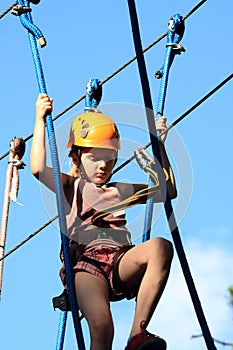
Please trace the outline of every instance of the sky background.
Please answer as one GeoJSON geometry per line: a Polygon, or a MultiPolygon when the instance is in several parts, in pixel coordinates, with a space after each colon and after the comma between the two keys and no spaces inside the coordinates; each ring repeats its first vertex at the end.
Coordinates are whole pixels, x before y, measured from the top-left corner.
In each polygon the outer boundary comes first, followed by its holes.
{"type": "MultiPolygon", "coordinates": [[[[233,342],[233,310],[230,306],[227,288],[233,284],[232,256],[233,236],[232,213],[233,184],[230,177],[233,171],[232,152],[232,80],[200,106],[170,132],[167,139],[167,147],[177,180],[178,198],[173,202],[184,247],[197,290],[213,337],[224,342],[233,342]]],[[[48,45],[40,51],[49,96],[54,98],[54,117],[85,93],[86,82],[91,78],[104,79],[135,54],[128,11],[127,1],[86,1],[53,2],[44,0],[38,5],[32,5],[34,23],[42,30],[48,45]]],[[[48,350],[55,349],[56,338],[60,312],[53,310],[51,298],[61,293],[62,288],[58,275],[60,264],[59,258],[60,236],[56,225],[52,224],[5,260],[2,297],[0,305],[0,320],[1,350],[48,350]]],[[[186,21],[185,33],[181,43],[187,51],[175,58],[170,74],[164,114],[171,123],[232,72],[232,0],[209,0],[186,21]]],[[[1,19],[0,28],[1,48],[1,88],[0,101],[1,129],[0,156],[8,150],[11,139],[16,136],[25,138],[33,132],[35,105],[38,89],[27,33],[16,16],[9,14],[1,19]]],[[[176,253],[165,292],[148,328],[152,332],[159,334],[167,340],[169,350],[206,350],[203,338],[191,339],[192,335],[201,335],[200,329],[176,253]]],[[[143,145],[149,141],[137,64],[135,62],[104,85],[100,109],[119,123],[123,148],[120,152],[120,160],[124,160],[139,144],[143,145]]],[[[42,188],[30,172],[29,159],[31,140],[26,143],[26,152],[23,160],[27,165],[25,169],[20,171],[20,187],[18,200],[23,206],[11,202],[7,236],[6,252],[51,218],[55,214],[54,198],[42,188]]],[[[143,46],[145,47],[167,30],[167,23],[171,15],[178,13],[185,16],[198,2],[189,0],[155,2],[151,0],[136,1],[143,46]]],[[[115,335],[113,350],[124,349],[129,332],[135,305],[135,301],[123,301],[111,305],[115,325],[115,335]]],[[[154,72],[162,66],[164,57],[166,38],[144,54],[146,62],[154,108],[156,112],[160,81],[154,78],[154,72]]],[[[54,123],[57,133],[61,166],[66,171],[69,166],[64,148],[71,119],[84,109],[83,101],[54,123]]],[[[129,226],[135,243],[140,243],[145,209],[142,205],[128,211],[129,226]]],[[[147,177],[134,163],[115,175],[114,179],[138,182],[147,181],[147,177]]],[[[161,236],[171,240],[162,208],[156,205],[152,236],[161,236]]],[[[66,332],[64,349],[72,350],[77,348],[70,314],[66,332]]],[[[7,165],[7,156],[0,163],[0,203],[2,207],[7,165]]],[[[87,350],[89,346],[89,338],[86,324],[83,320],[83,329],[87,350]]],[[[0,14],[11,4],[6,0],[1,0],[0,14]]],[[[228,348],[216,343],[218,350],[228,348]]]]}

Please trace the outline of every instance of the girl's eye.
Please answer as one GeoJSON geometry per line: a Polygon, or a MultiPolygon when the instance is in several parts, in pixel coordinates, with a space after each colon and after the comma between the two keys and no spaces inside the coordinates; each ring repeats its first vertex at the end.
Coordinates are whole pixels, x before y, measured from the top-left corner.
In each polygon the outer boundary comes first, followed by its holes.
{"type": "Polygon", "coordinates": [[[92,156],[90,158],[91,161],[97,162],[99,159],[98,157],[92,156]]]}

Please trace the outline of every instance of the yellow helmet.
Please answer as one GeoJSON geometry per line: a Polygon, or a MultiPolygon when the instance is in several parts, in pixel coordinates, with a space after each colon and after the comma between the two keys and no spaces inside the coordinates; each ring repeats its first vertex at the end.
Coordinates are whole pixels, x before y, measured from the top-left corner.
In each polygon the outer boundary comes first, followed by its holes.
{"type": "Polygon", "coordinates": [[[73,145],[84,147],[113,149],[117,150],[120,149],[120,139],[118,130],[114,122],[108,117],[100,112],[87,112],[77,116],[73,121],[72,124],[67,145],[67,147],[71,147],[73,145]]]}

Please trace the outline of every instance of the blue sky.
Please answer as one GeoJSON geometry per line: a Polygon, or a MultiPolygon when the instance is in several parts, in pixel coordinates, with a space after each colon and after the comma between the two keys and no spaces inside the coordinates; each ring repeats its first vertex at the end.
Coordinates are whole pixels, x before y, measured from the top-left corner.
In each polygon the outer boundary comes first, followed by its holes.
{"type": "MultiPolygon", "coordinates": [[[[232,256],[233,233],[231,200],[233,195],[231,176],[233,170],[232,157],[232,80],[199,107],[169,133],[167,144],[177,181],[179,196],[173,203],[186,253],[201,302],[213,337],[226,342],[233,342],[232,327],[233,310],[230,308],[227,289],[233,283],[232,256]]],[[[85,93],[85,86],[90,77],[103,80],[126,61],[135,55],[127,5],[127,1],[85,1],[53,2],[43,0],[37,6],[32,5],[34,22],[42,31],[47,40],[47,46],[40,51],[49,95],[54,98],[54,117],[85,93]]],[[[51,225],[5,260],[2,297],[0,305],[0,320],[1,346],[4,350],[55,349],[59,311],[53,311],[51,299],[62,291],[58,273],[60,266],[59,258],[60,238],[56,225],[51,225]]],[[[165,112],[170,123],[232,72],[232,57],[233,49],[231,39],[233,5],[231,0],[209,0],[186,21],[185,33],[181,43],[186,49],[185,53],[176,57],[170,73],[165,112]]],[[[15,16],[8,14],[0,22],[1,52],[1,93],[0,97],[1,129],[0,156],[8,150],[10,140],[15,136],[27,137],[33,130],[35,105],[38,90],[27,33],[15,16]]],[[[167,341],[169,349],[206,349],[203,338],[191,339],[192,335],[201,334],[176,253],[167,287],[149,327],[150,331],[162,335],[167,341]]],[[[137,66],[134,62],[129,67],[105,84],[100,108],[116,120],[119,124],[123,147],[119,157],[124,160],[134,147],[148,142],[147,127],[142,111],[143,101],[137,66]]],[[[42,189],[30,173],[29,158],[31,142],[27,141],[24,159],[27,167],[20,171],[20,187],[18,200],[24,207],[11,202],[7,236],[6,252],[49,219],[56,211],[49,193],[42,189]]],[[[143,46],[146,46],[166,31],[168,19],[175,13],[185,14],[198,3],[193,0],[164,2],[136,1],[143,46]]],[[[135,303],[123,301],[112,305],[115,328],[114,350],[124,348],[129,331],[135,303]]],[[[160,82],[154,78],[154,73],[163,63],[166,42],[164,38],[145,55],[154,108],[156,110],[160,82]]],[[[64,153],[64,147],[70,120],[85,107],[82,102],[54,123],[57,133],[62,166],[65,170],[69,165],[64,153]]],[[[144,221],[144,206],[128,211],[129,223],[135,242],[139,243],[144,221]]],[[[162,236],[171,240],[162,208],[158,205],[155,210],[153,236],[162,236]]],[[[147,177],[133,163],[121,173],[115,175],[116,179],[136,182],[147,181],[147,177]]],[[[70,316],[68,323],[64,348],[72,350],[77,348],[70,316]]],[[[2,207],[7,163],[7,157],[0,162],[0,203],[2,207]]],[[[83,327],[87,350],[89,342],[87,328],[84,320],[83,327]]],[[[12,3],[2,0],[0,13],[12,3]]],[[[221,345],[216,344],[218,349],[222,349],[221,345]]]]}

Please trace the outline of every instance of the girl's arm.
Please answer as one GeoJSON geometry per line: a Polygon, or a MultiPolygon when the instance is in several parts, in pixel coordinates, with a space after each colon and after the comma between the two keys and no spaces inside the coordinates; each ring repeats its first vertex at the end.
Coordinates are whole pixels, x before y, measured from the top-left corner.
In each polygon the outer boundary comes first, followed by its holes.
{"type": "MultiPolygon", "coordinates": [[[[54,191],[53,169],[46,165],[46,148],[45,144],[46,140],[45,131],[45,120],[47,115],[52,112],[53,107],[52,106],[54,100],[50,98],[45,94],[39,94],[36,103],[36,117],[32,142],[30,158],[30,162],[32,174],[41,182],[45,184],[49,188],[54,191]]],[[[62,174],[62,183],[64,187],[67,184],[69,176],[65,174],[62,174]]]]}

